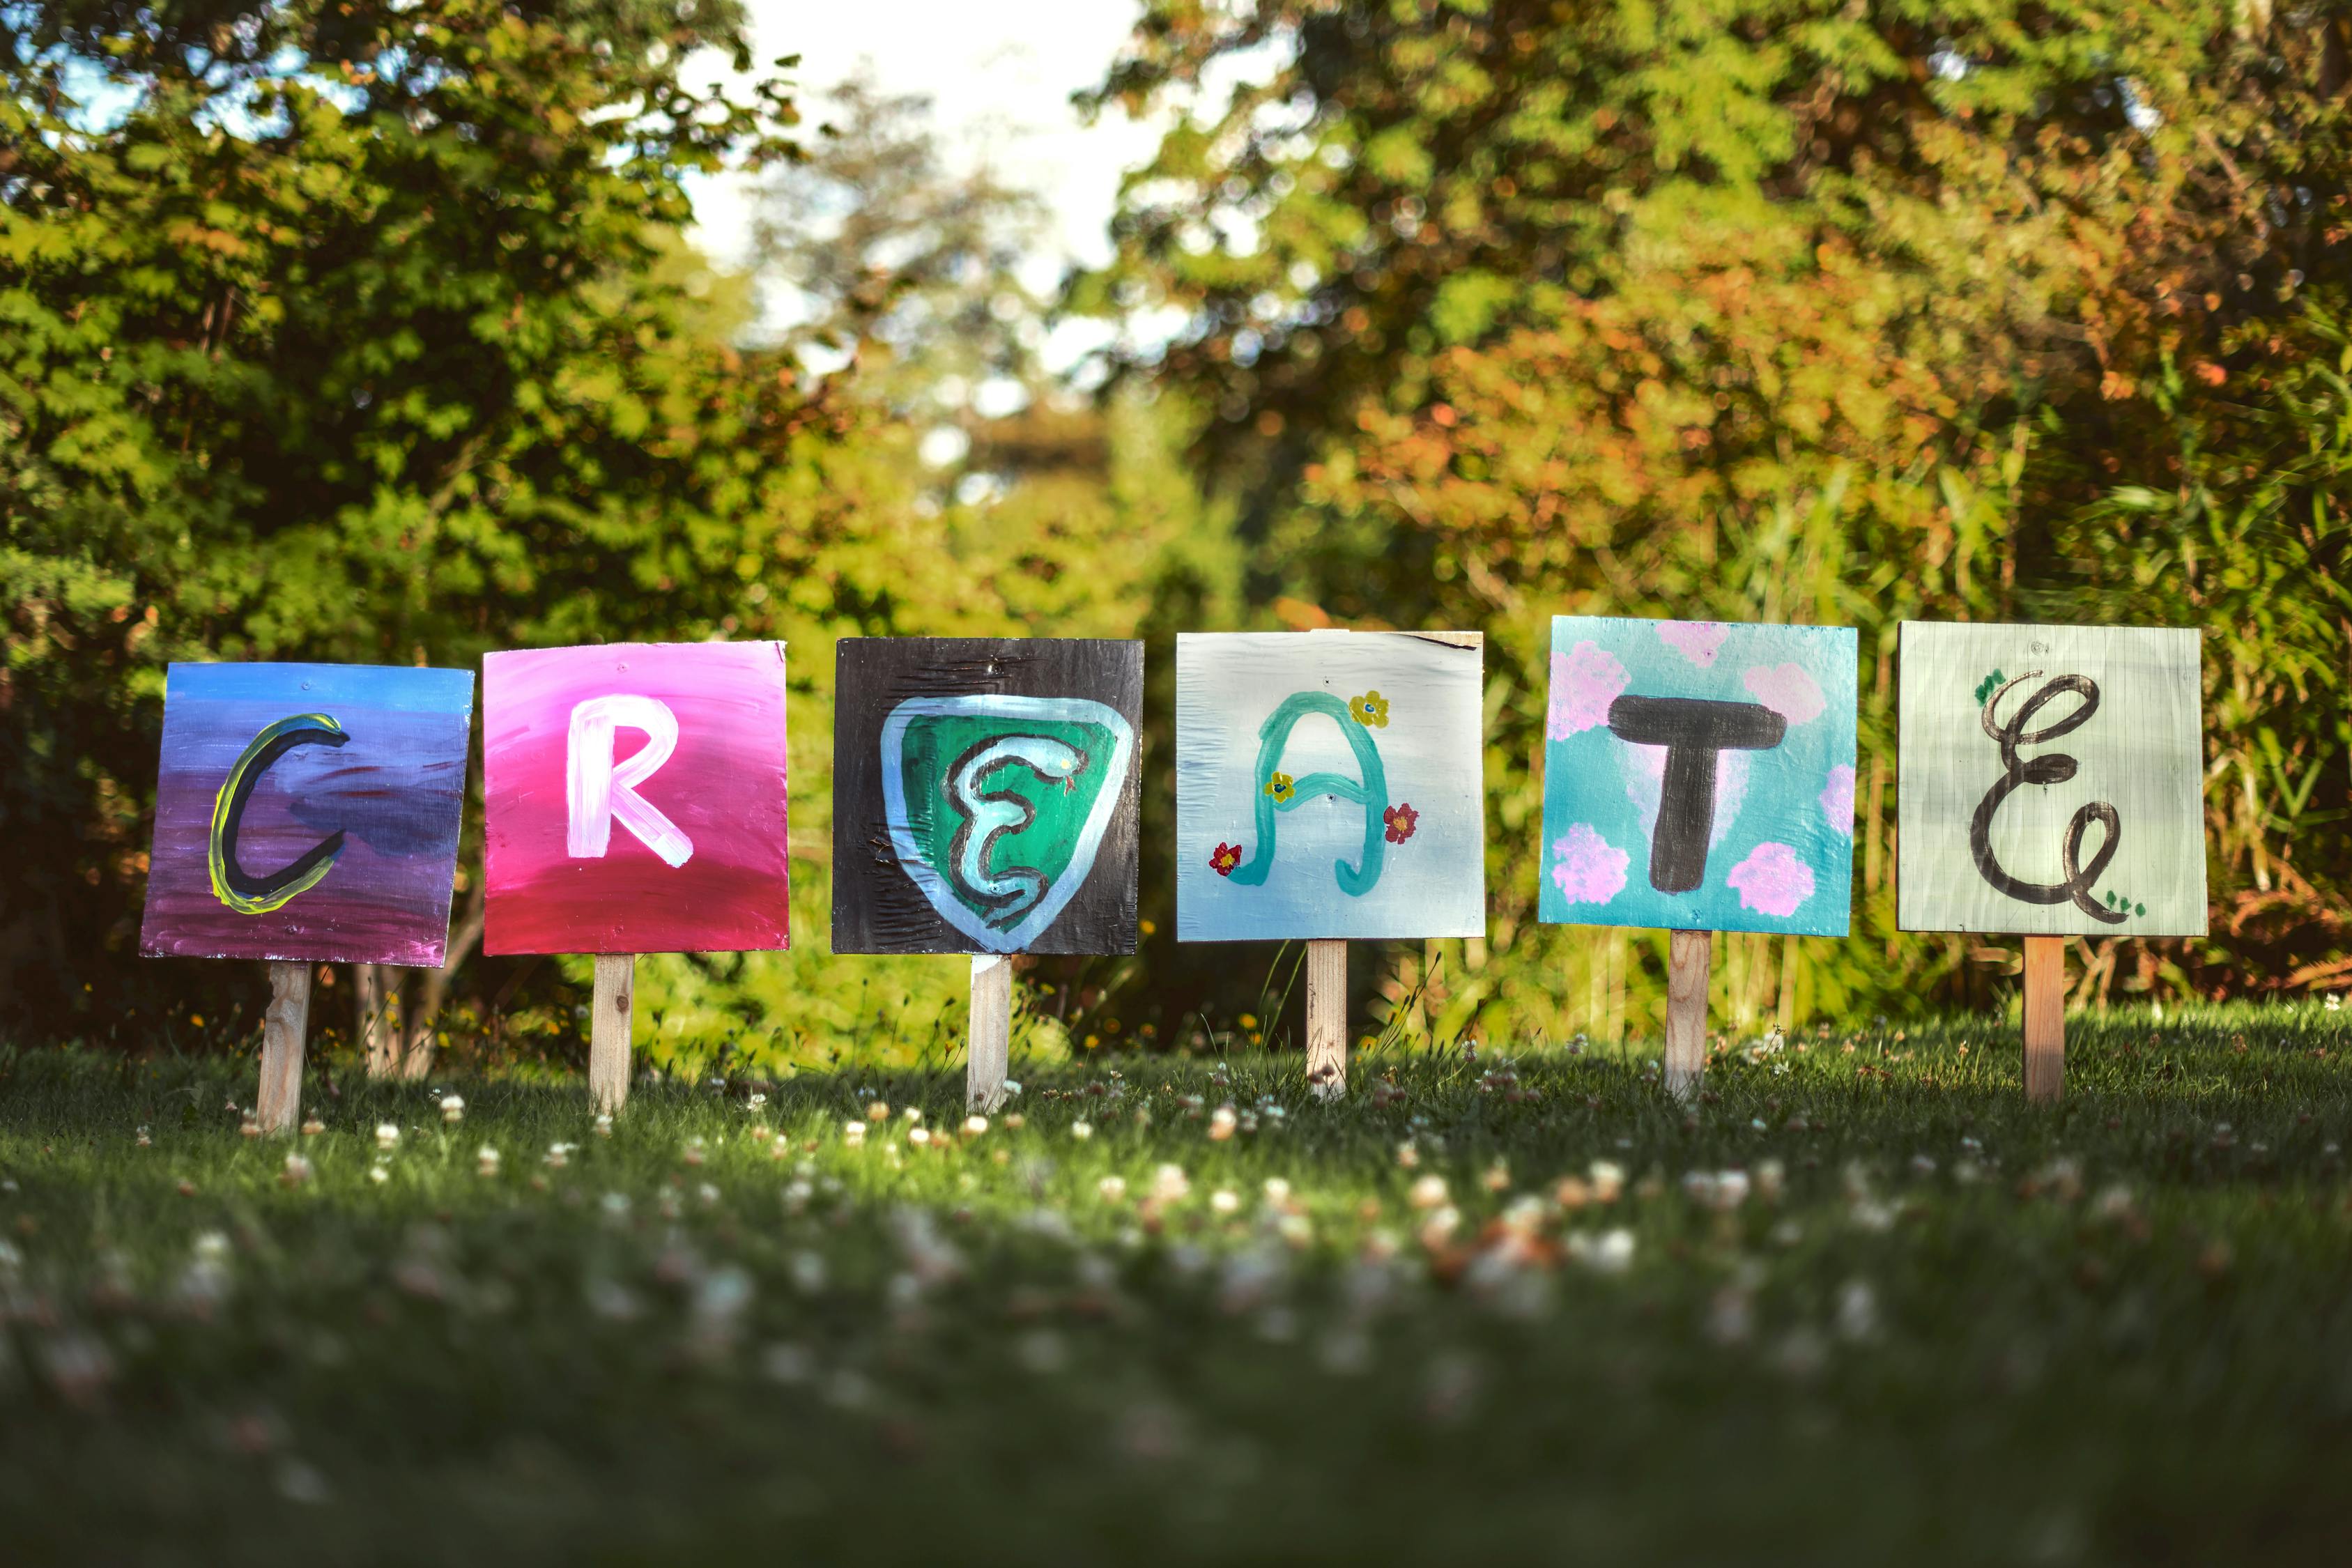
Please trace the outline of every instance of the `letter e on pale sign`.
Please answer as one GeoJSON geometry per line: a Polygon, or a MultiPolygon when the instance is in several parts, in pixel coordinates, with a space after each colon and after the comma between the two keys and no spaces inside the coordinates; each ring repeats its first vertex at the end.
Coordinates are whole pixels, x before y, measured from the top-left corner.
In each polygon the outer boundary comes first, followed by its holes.
{"type": "Polygon", "coordinates": [[[580,858],[603,858],[608,851],[612,825],[616,820],[672,868],[683,867],[693,855],[693,842],[672,820],[636,792],[674,754],[680,729],[671,708],[656,699],[616,693],[582,701],[572,709],[570,720],[566,767],[568,854],[580,858]],[[618,728],[645,731],[647,742],[625,762],[616,759],[618,728]]]}

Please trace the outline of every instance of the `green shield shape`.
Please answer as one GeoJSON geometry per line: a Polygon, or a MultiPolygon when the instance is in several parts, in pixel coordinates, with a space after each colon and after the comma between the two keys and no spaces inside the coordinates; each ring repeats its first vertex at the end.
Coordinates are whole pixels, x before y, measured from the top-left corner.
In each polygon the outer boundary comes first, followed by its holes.
{"type": "Polygon", "coordinates": [[[1113,708],[1085,699],[971,694],[908,700],[892,710],[881,729],[880,756],[887,825],[901,865],[941,918],[989,952],[1020,952],[1054,923],[1087,877],[1121,796],[1134,743],[1132,725],[1113,708]]]}

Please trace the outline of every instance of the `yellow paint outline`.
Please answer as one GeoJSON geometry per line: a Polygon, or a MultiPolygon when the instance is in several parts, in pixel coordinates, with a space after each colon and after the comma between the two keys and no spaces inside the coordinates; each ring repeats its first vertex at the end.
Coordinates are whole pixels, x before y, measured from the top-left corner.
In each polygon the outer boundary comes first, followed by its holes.
{"type": "Polygon", "coordinates": [[[208,862],[212,889],[220,901],[235,911],[249,915],[272,912],[320,882],[335,864],[331,857],[274,895],[254,900],[237,892],[228,884],[223,840],[232,801],[257,756],[280,736],[299,730],[320,730],[341,736],[346,733],[335,719],[322,712],[292,716],[275,721],[257,732],[242,752],[216,794],[208,842],[208,862]]]}

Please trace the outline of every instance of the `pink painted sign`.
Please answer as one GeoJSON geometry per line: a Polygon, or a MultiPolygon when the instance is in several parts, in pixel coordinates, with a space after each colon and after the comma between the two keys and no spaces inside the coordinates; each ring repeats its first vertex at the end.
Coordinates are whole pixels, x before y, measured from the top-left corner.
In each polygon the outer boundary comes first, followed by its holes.
{"type": "Polygon", "coordinates": [[[780,949],[789,945],[784,645],[775,642],[604,646],[491,653],[483,666],[488,875],[485,949],[488,953],[714,952],[780,949]]]}

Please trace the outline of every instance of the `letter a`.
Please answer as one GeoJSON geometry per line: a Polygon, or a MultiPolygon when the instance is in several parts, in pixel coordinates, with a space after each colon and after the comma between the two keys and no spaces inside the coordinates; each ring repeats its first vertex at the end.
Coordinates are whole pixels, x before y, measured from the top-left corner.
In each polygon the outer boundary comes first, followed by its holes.
{"type": "Polygon", "coordinates": [[[675,752],[679,727],[672,710],[656,699],[632,695],[608,695],[577,704],[571,714],[567,752],[568,852],[576,858],[603,858],[606,853],[614,819],[672,868],[682,867],[693,854],[692,841],[666,815],[635,793],[675,752]],[[647,734],[647,743],[625,763],[616,763],[616,728],[634,728],[647,734]]]}

